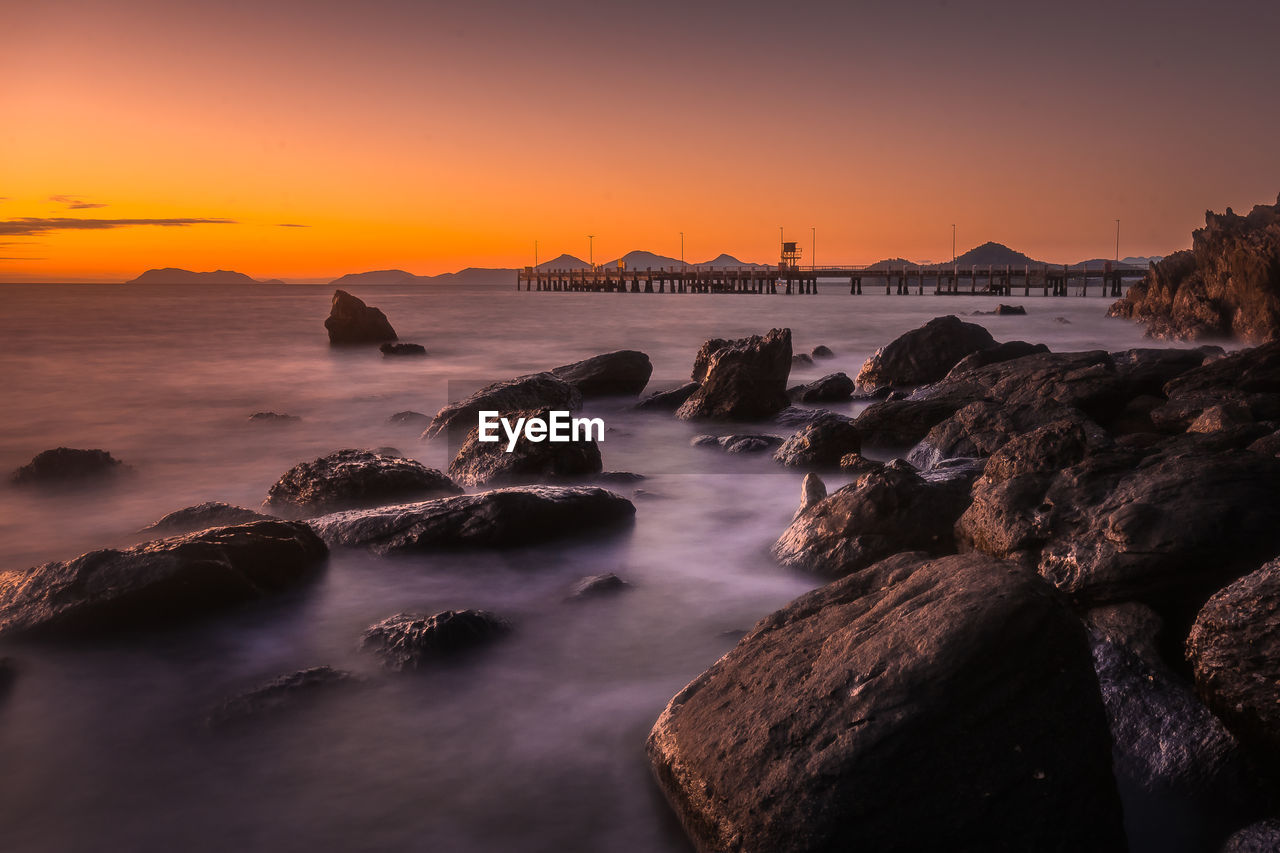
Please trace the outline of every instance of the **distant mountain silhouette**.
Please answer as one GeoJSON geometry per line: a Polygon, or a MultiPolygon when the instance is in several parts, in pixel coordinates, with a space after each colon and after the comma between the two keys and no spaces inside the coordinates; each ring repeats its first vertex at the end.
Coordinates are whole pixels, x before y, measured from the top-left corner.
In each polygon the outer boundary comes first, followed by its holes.
{"type": "Polygon", "coordinates": [[[619,259],[615,259],[604,264],[602,266],[609,269],[617,269],[619,260],[625,263],[625,267],[629,270],[658,269],[664,268],[671,269],[680,267],[681,263],[679,259],[655,254],[650,252],[636,250],[628,253],[619,259]]]}
{"type": "Polygon", "coordinates": [[[406,271],[397,269],[390,269],[348,274],[342,276],[332,281],[331,285],[341,287],[367,285],[393,285],[418,283],[422,278],[406,271]]]}
{"type": "Polygon", "coordinates": [[[960,255],[955,259],[955,263],[961,266],[969,266],[973,265],[984,266],[990,265],[999,266],[1010,265],[1014,266],[1033,265],[1040,265],[1045,262],[1035,260],[1024,254],[999,243],[993,242],[987,242],[960,255]]]}
{"type": "Polygon", "coordinates": [[[537,268],[541,270],[577,270],[591,268],[588,263],[576,257],[566,254],[562,254],[556,258],[539,264],[537,268]]]}
{"type": "Polygon", "coordinates": [[[177,268],[160,268],[148,270],[136,278],[124,283],[127,284],[201,285],[280,283],[277,279],[270,282],[261,282],[242,273],[225,270],[220,270],[205,272],[195,272],[177,268]]]}
{"type": "Polygon", "coordinates": [[[1107,264],[1111,264],[1113,268],[1133,268],[1146,269],[1148,265],[1148,258],[1127,258],[1117,264],[1113,259],[1095,258],[1074,263],[1069,265],[1071,269],[1104,270],[1107,264]]]}
{"type": "Polygon", "coordinates": [[[902,258],[893,258],[878,261],[866,267],[871,270],[878,270],[890,268],[896,268],[921,265],[915,262],[902,258]]]}
{"type": "Polygon", "coordinates": [[[722,254],[706,262],[701,262],[696,266],[721,268],[730,267],[739,267],[755,269],[761,269],[766,268],[770,265],[764,265],[745,262],[733,256],[726,254],[722,254]]]}

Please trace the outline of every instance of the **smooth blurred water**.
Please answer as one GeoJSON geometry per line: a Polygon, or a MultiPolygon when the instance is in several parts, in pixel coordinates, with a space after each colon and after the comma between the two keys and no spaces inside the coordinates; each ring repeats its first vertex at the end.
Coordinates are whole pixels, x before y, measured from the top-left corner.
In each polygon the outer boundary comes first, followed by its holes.
{"type": "MultiPolygon", "coordinates": [[[[642,746],[650,725],[670,697],[735,643],[738,632],[818,582],[776,566],[766,553],[798,504],[801,476],[762,457],[735,457],[687,443],[706,428],[608,401],[587,406],[611,427],[602,448],[606,469],[643,473],[634,529],[619,535],[505,552],[383,558],[337,550],[319,580],[291,594],[184,626],[85,644],[1,644],[22,670],[11,695],[0,699],[0,848],[7,851],[172,850],[686,850],[687,845],[650,780],[642,746]],[[410,675],[387,675],[355,647],[362,628],[395,612],[487,608],[509,618],[517,629],[507,640],[454,665],[410,675]],[[308,707],[229,732],[208,732],[202,719],[224,697],[289,671],[322,663],[357,671],[367,681],[308,707]],[[569,604],[563,598],[574,580],[609,570],[626,577],[635,588],[612,598],[569,604]]],[[[447,446],[386,422],[398,410],[435,413],[450,392],[620,348],[643,349],[655,363],[653,386],[684,382],[701,341],[791,327],[796,352],[827,344],[838,356],[792,372],[796,382],[841,369],[852,376],[872,350],[938,314],[990,310],[999,301],[1027,305],[1027,317],[973,317],[999,338],[1043,342],[1058,350],[1142,346],[1138,328],[1104,317],[1106,298],[849,296],[835,281],[818,296],[527,293],[501,281],[490,288],[367,287],[356,294],[384,310],[403,340],[426,345],[428,358],[384,359],[375,348],[330,348],[323,327],[333,289],[307,286],[180,289],[96,286],[0,287],[0,371],[6,410],[0,429],[0,470],[11,471],[42,450],[60,445],[107,449],[132,468],[110,485],[53,492],[0,485],[0,571],[141,540],[136,530],[174,509],[212,499],[254,507],[287,467],[340,448],[392,446],[435,467],[447,467],[447,446]],[[298,415],[293,425],[249,423],[249,414],[266,410],[298,415]]]]}

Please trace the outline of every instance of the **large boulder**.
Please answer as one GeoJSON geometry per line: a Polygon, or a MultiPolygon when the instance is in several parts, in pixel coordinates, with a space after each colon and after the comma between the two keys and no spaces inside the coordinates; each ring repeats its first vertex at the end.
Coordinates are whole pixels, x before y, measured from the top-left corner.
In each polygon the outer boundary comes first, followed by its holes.
{"type": "Polygon", "coordinates": [[[1219,849],[1217,853],[1274,853],[1280,849],[1280,819],[1266,819],[1249,825],[1234,832],[1219,849]]]}
{"type": "Polygon", "coordinates": [[[1271,762],[1280,761],[1280,559],[1272,561],[1225,587],[1208,600],[1197,617],[1186,643],[1187,657],[1193,668],[1197,690],[1213,710],[1242,741],[1266,752],[1271,762]]]}
{"type": "Polygon", "coordinates": [[[574,387],[586,398],[615,395],[636,396],[644,389],[652,373],[652,365],[648,356],[642,352],[631,350],[621,350],[595,356],[584,360],[552,369],[550,373],[574,387]]]}
{"type": "Polygon", "coordinates": [[[363,632],[361,646],[377,654],[387,668],[398,671],[418,669],[435,661],[452,657],[491,642],[509,632],[510,626],[506,621],[487,611],[473,610],[448,610],[429,616],[401,613],[378,622],[363,632]]]}
{"type": "Polygon", "coordinates": [[[675,388],[650,394],[635,404],[635,408],[639,410],[667,411],[673,412],[679,409],[699,387],[699,382],[689,382],[675,388]]]}
{"type": "Polygon", "coordinates": [[[790,436],[774,454],[775,460],[789,467],[814,468],[837,468],[843,456],[861,451],[861,436],[852,419],[830,412],[824,412],[821,417],[815,419],[790,436]]]}
{"type": "Polygon", "coordinates": [[[968,503],[968,482],[965,478],[937,483],[928,482],[905,466],[889,465],[870,469],[851,484],[802,509],[773,546],[772,554],[784,565],[800,568],[827,577],[841,577],[902,551],[923,551],[939,555],[954,551],[953,525],[968,503]]]}
{"type": "Polygon", "coordinates": [[[1163,386],[1163,393],[1169,400],[1151,413],[1152,420],[1162,429],[1172,432],[1184,431],[1207,410],[1222,407],[1231,407],[1258,421],[1280,420],[1280,341],[1253,348],[1242,350],[1222,358],[1210,360],[1171,379],[1163,386]]]}
{"type": "Polygon", "coordinates": [[[265,596],[294,585],[313,574],[328,554],[324,543],[304,524],[284,521],[263,521],[148,542],[122,550],[108,549],[91,552],[67,561],[53,562],[25,571],[0,574],[0,635],[88,632],[129,628],[169,621],[265,596]]]}
{"type": "Polygon", "coordinates": [[[582,395],[575,387],[549,373],[544,372],[522,376],[488,385],[460,401],[448,404],[439,410],[423,434],[423,438],[431,438],[446,432],[459,440],[478,425],[479,411],[496,411],[501,416],[524,410],[539,409],[550,409],[573,411],[582,408],[582,395]]]}
{"type": "Polygon", "coordinates": [[[923,326],[904,334],[875,352],[862,366],[856,379],[857,388],[868,392],[882,386],[916,386],[940,380],[962,359],[972,353],[994,347],[996,342],[985,328],[979,325],[960,321],[957,317],[949,315],[932,319],[923,326]]]}
{"type": "Polygon", "coordinates": [[[930,468],[945,460],[956,458],[990,457],[1010,441],[1049,423],[1068,421],[1079,425],[1091,444],[1102,445],[1109,443],[1110,439],[1104,430],[1077,409],[1053,403],[1045,405],[1003,404],[987,399],[968,404],[931,428],[928,433],[907,455],[908,461],[920,468],[930,468]]]}
{"type": "Polygon", "coordinates": [[[875,403],[859,414],[854,423],[866,446],[896,449],[910,448],[925,438],[936,425],[948,419],[967,403],[968,399],[923,399],[887,400],[875,403]]]}
{"type": "Polygon", "coordinates": [[[599,487],[511,487],[510,488],[377,509],[340,512],[309,521],[310,525],[328,544],[369,548],[378,553],[454,548],[490,548],[513,547],[614,528],[630,523],[636,510],[629,500],[599,487]]]}
{"type": "Polygon", "coordinates": [[[264,506],[297,514],[313,514],[340,509],[401,502],[412,499],[461,493],[462,489],[442,473],[411,459],[367,450],[345,449],[308,462],[299,463],[284,473],[270,489],[264,506]]]}
{"type": "Polygon", "coordinates": [[[271,516],[253,510],[216,501],[212,501],[177,510],[164,516],[139,532],[145,533],[170,534],[183,533],[218,526],[229,526],[264,520],[271,520],[271,516]]]}
{"type": "Polygon", "coordinates": [[[1275,205],[1257,205],[1246,217],[1238,216],[1229,209],[1223,214],[1205,212],[1205,227],[1192,232],[1192,249],[1173,253],[1152,266],[1146,278],[1130,288],[1125,297],[1111,307],[1110,314],[1143,322],[1150,336],[1168,338],[1234,337],[1254,344],[1280,338],[1280,198],[1275,205]]]}
{"type": "Polygon", "coordinates": [[[117,472],[122,469],[122,463],[106,451],[98,449],[79,449],[59,447],[38,454],[28,463],[15,470],[11,478],[12,482],[19,485],[32,484],[59,484],[98,479],[117,472]]]}
{"type": "Polygon", "coordinates": [[[379,343],[397,340],[397,334],[381,310],[367,305],[357,297],[339,289],[333,295],[331,311],[324,324],[327,330],[331,344],[352,344],[379,343]]]}
{"type": "Polygon", "coordinates": [[[953,850],[1124,851],[1121,809],[1112,774],[1109,735],[1083,629],[1058,594],[1031,573],[982,555],[931,558],[905,553],[803,596],[761,621],[734,649],[674,696],[649,734],[648,752],[658,783],[698,849],[706,851],[953,850]]]}
{"type": "Polygon", "coordinates": [[[801,402],[809,403],[843,401],[850,399],[854,391],[854,382],[845,373],[837,372],[822,377],[809,383],[791,388],[787,391],[791,399],[801,402]]]}
{"type": "Polygon", "coordinates": [[[964,357],[951,368],[947,375],[964,373],[985,366],[1015,359],[1034,354],[1049,352],[1049,348],[1043,344],[1033,344],[1016,340],[998,343],[991,347],[975,351],[964,357]]]}
{"type": "Polygon", "coordinates": [[[790,404],[785,390],[791,364],[791,329],[772,329],[768,334],[741,339],[716,348],[709,355],[702,384],[675,413],[680,419],[757,420],[772,417],[790,404]]]}
{"type": "MultiPolygon", "coordinates": [[[[535,442],[521,436],[508,451],[508,439],[501,429],[497,431],[498,441],[481,441],[478,428],[469,433],[448,468],[448,477],[467,486],[498,484],[514,484],[588,477],[603,471],[601,455],[596,441],[588,437],[578,441],[554,442],[547,440],[535,442]]],[[[518,418],[535,419],[549,422],[550,410],[542,409],[510,413],[507,417],[514,425],[518,418]]]]}

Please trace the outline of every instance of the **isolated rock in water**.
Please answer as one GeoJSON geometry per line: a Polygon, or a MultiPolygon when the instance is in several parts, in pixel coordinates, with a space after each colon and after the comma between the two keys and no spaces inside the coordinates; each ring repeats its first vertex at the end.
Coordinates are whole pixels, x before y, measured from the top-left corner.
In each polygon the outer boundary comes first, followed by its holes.
{"type": "Polygon", "coordinates": [[[1258,205],[1244,218],[1228,210],[1223,214],[1205,212],[1206,226],[1192,233],[1192,249],[1173,253],[1152,266],[1147,278],[1131,286],[1124,298],[1112,305],[1110,315],[1134,319],[1146,325],[1149,336],[1164,338],[1232,337],[1255,344],[1280,338],[1280,199],[1276,205],[1258,205]]]}
{"type": "MultiPolygon", "coordinates": [[[[596,440],[587,438],[578,441],[558,442],[547,440],[535,442],[521,436],[509,453],[507,448],[509,440],[501,428],[496,429],[497,441],[481,442],[478,428],[473,428],[450,463],[448,474],[454,480],[467,486],[528,483],[546,480],[582,478],[601,473],[602,459],[596,440]]],[[[543,409],[514,412],[505,416],[515,425],[520,418],[540,420],[549,423],[550,411],[543,409]]]]}
{"type": "Polygon", "coordinates": [[[599,487],[515,487],[397,506],[332,514],[308,522],[329,544],[367,548],[379,553],[450,548],[496,548],[521,546],[574,535],[585,535],[630,524],[636,509],[627,499],[599,487]]]}
{"type": "Polygon", "coordinates": [[[313,574],[327,555],[327,548],[306,525],[294,522],[263,521],[148,542],[123,550],[109,549],[91,552],[71,560],[51,563],[23,572],[9,572],[0,577],[0,635],[66,632],[70,633],[125,629],[168,621],[262,597],[292,586],[313,574]]]}
{"type": "Polygon", "coordinates": [[[916,473],[893,466],[886,466],[863,473],[857,480],[801,511],[772,547],[772,554],[784,565],[802,569],[830,578],[841,577],[897,553],[914,550],[942,554],[954,551],[953,525],[968,503],[968,481],[961,480],[929,484],[916,473]]]}
{"type": "Polygon", "coordinates": [[[123,464],[106,451],[97,449],[88,450],[60,447],[39,453],[27,464],[15,470],[11,478],[15,484],[62,483],[96,479],[120,471],[123,464]]]}
{"type": "Polygon", "coordinates": [[[836,468],[844,455],[861,451],[861,436],[852,419],[836,414],[827,412],[792,435],[774,454],[775,460],[789,467],[836,468]]]}
{"type": "Polygon", "coordinates": [[[1245,744],[1265,750],[1273,761],[1280,758],[1280,560],[1273,560],[1256,571],[1237,580],[1211,597],[1197,617],[1186,643],[1187,657],[1193,668],[1197,690],[1213,710],[1245,744]]]}
{"type": "Polygon", "coordinates": [[[240,723],[290,709],[331,691],[336,687],[349,686],[357,682],[352,673],[325,666],[317,666],[281,676],[253,689],[229,698],[209,715],[208,724],[212,727],[221,727],[240,723]]]}
{"type": "Polygon", "coordinates": [[[646,746],[658,783],[698,849],[719,851],[962,850],[1122,851],[1126,848],[1120,805],[1112,776],[1109,734],[1083,630],[1060,596],[1031,573],[977,554],[935,559],[906,553],[803,596],[761,621],[734,649],[673,697],[653,728],[646,746]]]}
{"type": "Polygon", "coordinates": [[[965,404],[964,400],[943,399],[905,400],[886,400],[873,404],[859,414],[854,423],[866,446],[897,449],[912,447],[922,440],[935,426],[951,417],[965,404]]]}
{"type": "Polygon", "coordinates": [[[396,333],[381,310],[367,305],[360,299],[340,289],[334,293],[330,315],[324,322],[331,344],[350,344],[379,343],[397,340],[396,333]]]}
{"type": "Polygon", "coordinates": [[[425,356],[427,352],[424,346],[414,343],[383,343],[380,348],[380,352],[385,356],[425,356]]]}
{"type": "Polygon", "coordinates": [[[845,373],[833,373],[809,383],[789,389],[788,393],[791,399],[806,403],[819,402],[844,401],[850,399],[854,390],[854,382],[845,373]]]}
{"type": "Polygon", "coordinates": [[[694,446],[713,446],[718,447],[729,453],[740,454],[766,452],[782,445],[785,440],[780,436],[765,434],[732,434],[723,436],[703,435],[695,436],[690,443],[694,446]]]}
{"type": "Polygon", "coordinates": [[[942,379],[955,364],[971,353],[996,346],[996,342],[985,328],[980,325],[962,322],[954,316],[949,315],[931,320],[922,327],[906,333],[875,352],[863,365],[856,379],[858,389],[869,390],[885,385],[900,386],[916,386],[942,379]]]}
{"type": "Polygon", "coordinates": [[[577,362],[552,369],[550,373],[574,387],[586,398],[617,395],[636,396],[644,389],[652,373],[652,365],[648,356],[642,352],[631,350],[621,350],[596,356],[577,362]]]}
{"type": "Polygon", "coordinates": [[[806,367],[811,365],[815,362],[810,355],[802,353],[792,355],[792,365],[798,367],[806,367]]]}
{"type": "Polygon", "coordinates": [[[772,329],[767,335],[740,339],[715,349],[709,357],[703,383],[677,411],[676,416],[681,419],[756,420],[770,417],[790,405],[785,388],[791,365],[791,334],[789,329],[772,329]]]}
{"type": "Polygon", "coordinates": [[[831,349],[824,345],[818,345],[811,350],[811,355],[814,359],[825,358],[833,358],[835,355],[831,349]]]}
{"type": "Polygon", "coordinates": [[[265,506],[281,510],[309,513],[390,503],[416,498],[456,494],[463,490],[442,473],[411,459],[360,449],[344,449],[309,462],[300,463],[284,473],[269,491],[265,506]]]}
{"type": "Polygon", "coordinates": [[[299,422],[301,418],[291,414],[279,413],[268,411],[252,413],[249,417],[249,421],[253,423],[276,424],[291,424],[299,422]]]}
{"type": "Polygon", "coordinates": [[[1217,853],[1273,853],[1280,848],[1280,820],[1268,819],[1251,824],[1232,834],[1217,853]]]}
{"type": "Polygon", "coordinates": [[[451,403],[440,409],[425,432],[422,438],[432,438],[446,431],[460,439],[477,426],[479,411],[497,411],[501,417],[523,410],[546,409],[572,411],[582,408],[582,395],[576,388],[551,374],[545,373],[531,374],[492,384],[475,392],[462,401],[451,403]]]}
{"type": "Polygon", "coordinates": [[[614,573],[607,573],[584,577],[572,586],[567,598],[571,600],[580,600],[608,595],[631,589],[631,585],[614,573]]]}
{"type": "Polygon", "coordinates": [[[635,408],[641,410],[669,411],[674,412],[699,388],[699,383],[691,382],[670,390],[653,393],[636,403],[635,408]]]}
{"type": "Polygon", "coordinates": [[[166,515],[140,532],[145,533],[173,534],[205,529],[217,526],[228,526],[263,520],[273,520],[271,516],[249,509],[228,504],[223,502],[213,501],[180,509],[166,515]]]}
{"type": "Polygon", "coordinates": [[[388,423],[398,426],[403,426],[413,428],[420,431],[425,430],[431,422],[431,417],[423,413],[407,410],[392,414],[388,419],[388,423]]]}
{"type": "Polygon", "coordinates": [[[510,625],[493,614],[482,610],[448,610],[429,616],[402,613],[375,624],[363,633],[361,646],[378,654],[387,668],[398,671],[415,670],[434,661],[445,659],[489,643],[509,632],[510,625]]]}

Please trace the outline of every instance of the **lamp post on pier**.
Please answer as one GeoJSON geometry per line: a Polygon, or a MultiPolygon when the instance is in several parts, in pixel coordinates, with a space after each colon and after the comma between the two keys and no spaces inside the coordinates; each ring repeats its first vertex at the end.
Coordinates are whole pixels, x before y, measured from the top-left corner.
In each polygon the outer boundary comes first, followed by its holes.
{"type": "Polygon", "coordinates": [[[1119,259],[1119,241],[1120,223],[1120,219],[1115,219],[1116,227],[1115,250],[1115,259],[1118,265],[1119,259]]]}
{"type": "Polygon", "coordinates": [[[592,270],[594,270],[593,253],[593,239],[595,235],[587,235],[589,240],[589,264],[592,270]]]}

